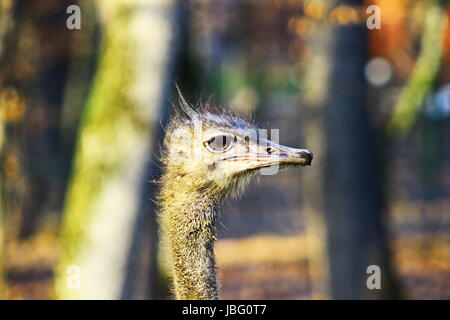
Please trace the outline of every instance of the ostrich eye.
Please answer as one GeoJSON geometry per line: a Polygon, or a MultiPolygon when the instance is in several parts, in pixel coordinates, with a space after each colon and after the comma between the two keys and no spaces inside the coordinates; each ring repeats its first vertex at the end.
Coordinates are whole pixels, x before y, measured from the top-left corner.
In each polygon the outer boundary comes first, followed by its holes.
{"type": "Polygon", "coordinates": [[[224,152],[229,150],[232,146],[234,139],[232,136],[225,135],[221,135],[219,136],[213,137],[207,141],[205,143],[206,148],[210,151],[215,152],[224,152]]]}

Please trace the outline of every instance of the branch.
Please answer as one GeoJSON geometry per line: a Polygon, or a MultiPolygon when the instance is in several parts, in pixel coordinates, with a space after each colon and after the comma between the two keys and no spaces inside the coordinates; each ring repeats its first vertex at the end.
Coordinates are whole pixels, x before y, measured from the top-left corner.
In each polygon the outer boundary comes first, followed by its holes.
{"type": "Polygon", "coordinates": [[[404,133],[411,128],[415,121],[425,98],[427,94],[432,88],[433,84],[439,73],[444,44],[444,37],[446,32],[447,20],[445,9],[443,5],[443,1],[432,1],[426,14],[424,30],[421,42],[421,50],[413,71],[408,82],[401,92],[400,96],[388,123],[387,129],[389,134],[404,133]]]}

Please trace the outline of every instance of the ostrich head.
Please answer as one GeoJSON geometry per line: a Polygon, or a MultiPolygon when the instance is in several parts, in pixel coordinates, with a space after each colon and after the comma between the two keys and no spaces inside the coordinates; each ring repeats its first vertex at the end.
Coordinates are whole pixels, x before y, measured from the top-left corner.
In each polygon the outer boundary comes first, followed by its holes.
{"type": "Polygon", "coordinates": [[[204,104],[195,109],[189,106],[180,94],[180,110],[172,120],[166,132],[164,159],[167,171],[188,179],[197,190],[210,191],[217,195],[225,196],[227,193],[238,190],[253,176],[261,172],[262,168],[278,165],[282,168],[291,165],[307,166],[311,164],[313,156],[311,152],[305,149],[297,149],[284,146],[268,139],[265,130],[259,129],[250,119],[236,115],[229,111],[218,110],[204,104]]]}
{"type": "Polygon", "coordinates": [[[217,212],[220,203],[230,192],[237,191],[248,182],[249,178],[266,168],[275,165],[285,166],[292,165],[310,166],[313,154],[307,150],[289,148],[267,139],[250,120],[235,115],[227,111],[220,111],[204,106],[194,109],[189,106],[180,94],[180,107],[167,128],[161,161],[164,166],[164,173],[160,180],[161,188],[158,198],[160,209],[159,216],[164,238],[168,246],[171,260],[174,290],[178,299],[218,299],[215,266],[214,247],[217,212]]]}

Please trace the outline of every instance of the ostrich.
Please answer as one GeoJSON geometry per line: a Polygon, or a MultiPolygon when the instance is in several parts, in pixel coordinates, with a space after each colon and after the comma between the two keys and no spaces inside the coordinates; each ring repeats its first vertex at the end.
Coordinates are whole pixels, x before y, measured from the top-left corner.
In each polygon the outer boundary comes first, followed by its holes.
{"type": "Polygon", "coordinates": [[[187,103],[179,92],[179,108],[166,129],[166,134],[163,145],[161,159],[164,169],[160,182],[160,191],[157,199],[159,206],[159,220],[168,249],[172,267],[173,289],[177,299],[190,300],[207,300],[218,299],[218,294],[213,247],[216,239],[216,224],[219,207],[229,193],[237,194],[261,169],[273,165],[287,166],[294,165],[306,166],[311,164],[313,156],[309,150],[289,148],[258,136],[258,129],[250,120],[227,111],[215,109],[208,105],[199,106],[195,109],[187,103]]]}

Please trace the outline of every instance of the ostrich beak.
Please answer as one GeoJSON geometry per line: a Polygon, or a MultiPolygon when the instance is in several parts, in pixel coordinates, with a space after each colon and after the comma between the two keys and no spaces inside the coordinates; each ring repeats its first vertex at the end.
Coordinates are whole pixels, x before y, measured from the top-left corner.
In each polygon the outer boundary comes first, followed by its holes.
{"type": "Polygon", "coordinates": [[[277,144],[272,142],[266,150],[269,155],[264,155],[267,160],[270,160],[271,164],[276,163],[283,165],[296,165],[307,166],[311,165],[313,158],[313,153],[306,149],[301,149],[293,148],[277,144]]]}
{"type": "Polygon", "coordinates": [[[242,154],[238,154],[224,158],[222,161],[237,161],[247,163],[246,169],[248,170],[257,169],[274,165],[280,165],[284,166],[293,165],[308,166],[312,164],[313,154],[310,150],[292,148],[275,143],[275,142],[266,140],[266,143],[254,145],[255,151],[242,154]]]}

